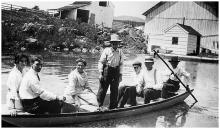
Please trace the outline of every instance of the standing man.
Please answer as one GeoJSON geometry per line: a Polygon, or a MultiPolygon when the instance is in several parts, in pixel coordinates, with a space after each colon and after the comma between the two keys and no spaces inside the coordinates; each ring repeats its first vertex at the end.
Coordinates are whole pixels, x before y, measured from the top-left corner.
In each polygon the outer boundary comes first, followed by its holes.
{"type": "Polygon", "coordinates": [[[38,75],[39,72],[41,71],[43,63],[42,58],[39,56],[34,56],[33,58],[32,56],[31,63],[32,65],[30,70],[26,73],[21,82],[19,93],[24,110],[25,111],[34,114],[54,113],[60,113],[61,111],[62,104],[59,102],[64,100],[64,97],[58,96],[43,89],[42,88],[40,85],[40,79],[38,75]]]}
{"type": "Polygon", "coordinates": [[[119,82],[121,82],[122,78],[122,72],[124,56],[122,50],[118,48],[118,46],[121,41],[120,39],[119,41],[119,36],[115,34],[114,33],[111,37],[110,44],[111,42],[111,47],[108,47],[104,49],[102,54],[98,63],[98,69],[100,73],[99,79],[100,83],[99,90],[98,89],[97,100],[101,111],[103,108],[103,103],[109,86],[110,84],[110,100],[109,109],[112,109],[117,108],[117,104],[118,88],[119,82]]]}

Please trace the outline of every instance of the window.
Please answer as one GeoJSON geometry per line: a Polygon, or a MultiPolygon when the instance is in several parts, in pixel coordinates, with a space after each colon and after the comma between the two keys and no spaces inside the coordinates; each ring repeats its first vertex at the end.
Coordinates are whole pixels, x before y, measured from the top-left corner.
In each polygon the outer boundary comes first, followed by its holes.
{"type": "Polygon", "coordinates": [[[99,7],[100,6],[106,7],[107,6],[107,2],[105,1],[100,1],[99,3],[99,7]]]}
{"type": "Polygon", "coordinates": [[[172,44],[174,45],[178,45],[178,37],[172,37],[172,44]]]}

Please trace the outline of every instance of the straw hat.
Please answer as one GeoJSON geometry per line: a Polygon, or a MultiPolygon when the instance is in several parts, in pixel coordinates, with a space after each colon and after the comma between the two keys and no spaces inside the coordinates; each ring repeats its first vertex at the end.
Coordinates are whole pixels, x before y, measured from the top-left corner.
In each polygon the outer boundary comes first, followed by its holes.
{"type": "Polygon", "coordinates": [[[154,60],[152,56],[146,56],[145,59],[144,63],[145,62],[146,63],[150,62],[154,62],[154,60]]]}
{"type": "Polygon", "coordinates": [[[179,57],[178,56],[175,56],[171,57],[172,58],[168,61],[171,62],[180,62],[179,57]]]}
{"type": "Polygon", "coordinates": [[[121,42],[121,40],[120,40],[118,35],[117,34],[113,34],[112,33],[110,42],[121,42]]]}

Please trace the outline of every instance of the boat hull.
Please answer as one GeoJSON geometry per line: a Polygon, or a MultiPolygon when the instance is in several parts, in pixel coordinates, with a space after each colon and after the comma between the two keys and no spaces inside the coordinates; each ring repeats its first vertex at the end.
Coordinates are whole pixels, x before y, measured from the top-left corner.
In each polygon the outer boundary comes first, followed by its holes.
{"type": "Polygon", "coordinates": [[[14,117],[13,117],[9,115],[2,115],[2,122],[5,122],[16,126],[25,127],[47,127],[59,125],[77,124],[82,123],[96,121],[102,120],[119,118],[129,116],[141,114],[157,110],[163,109],[184,101],[189,95],[189,93],[185,92],[185,93],[166,99],[161,101],[155,102],[148,104],[140,105],[126,108],[122,108],[110,110],[102,112],[98,112],[78,113],[74,113],[70,114],[70,113],[66,114],[46,115],[47,114],[39,115],[32,115],[28,114],[18,115],[14,117]]]}

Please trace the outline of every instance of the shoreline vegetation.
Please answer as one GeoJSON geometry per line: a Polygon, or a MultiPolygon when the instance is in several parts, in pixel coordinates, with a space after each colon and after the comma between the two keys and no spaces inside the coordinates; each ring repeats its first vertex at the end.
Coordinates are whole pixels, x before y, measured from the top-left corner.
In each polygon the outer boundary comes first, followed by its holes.
{"type": "MultiPolygon", "coordinates": [[[[144,34],[143,29],[138,29],[133,26],[129,25],[125,25],[121,26],[121,29],[115,30],[107,28],[102,25],[93,25],[86,23],[81,22],[80,20],[62,19],[50,16],[49,14],[40,14],[26,11],[21,9],[21,10],[12,9],[10,10],[2,10],[2,59],[8,58],[16,53],[21,52],[29,54],[40,54],[44,57],[49,57],[53,56],[62,57],[76,57],[81,55],[85,55],[90,57],[94,57],[99,56],[103,49],[111,44],[105,42],[110,40],[111,33],[117,33],[120,37],[122,41],[121,46],[125,54],[129,55],[142,54],[150,54],[147,49],[148,38],[144,34]]],[[[200,58],[205,57],[210,58],[214,60],[218,59],[218,55],[206,54],[201,53],[200,55],[196,56],[188,56],[186,57],[200,58]]]]}

